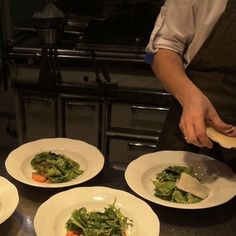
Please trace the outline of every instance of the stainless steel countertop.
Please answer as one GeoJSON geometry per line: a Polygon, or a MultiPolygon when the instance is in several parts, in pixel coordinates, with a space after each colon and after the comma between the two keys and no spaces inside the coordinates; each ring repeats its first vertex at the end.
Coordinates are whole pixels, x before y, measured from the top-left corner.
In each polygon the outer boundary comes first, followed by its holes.
{"type": "MultiPolygon", "coordinates": [[[[236,235],[236,197],[230,201],[222,205],[213,208],[197,210],[187,210],[168,208],[146,201],[152,208],[159,217],[161,227],[160,236],[223,236],[232,236],[236,235]]],[[[34,217],[38,207],[51,196],[59,192],[69,189],[70,188],[50,189],[45,189],[28,186],[19,182],[8,175],[5,168],[5,160],[10,150],[8,149],[0,149],[0,175],[6,178],[14,184],[18,190],[20,199],[19,204],[13,215],[0,225],[0,236],[32,236],[36,235],[34,229],[33,223],[34,217]]],[[[74,187],[83,186],[106,186],[127,191],[137,196],[127,185],[124,178],[124,171],[116,169],[112,166],[106,165],[99,175],[98,175],[91,180],[74,187]]]]}

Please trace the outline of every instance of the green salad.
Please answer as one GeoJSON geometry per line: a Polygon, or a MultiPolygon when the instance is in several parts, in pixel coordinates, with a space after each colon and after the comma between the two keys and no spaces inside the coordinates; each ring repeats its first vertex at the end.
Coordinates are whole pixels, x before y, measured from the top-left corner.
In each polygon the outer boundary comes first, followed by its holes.
{"type": "Polygon", "coordinates": [[[32,173],[32,178],[37,181],[41,182],[45,182],[45,181],[53,183],[57,183],[64,182],[74,179],[83,173],[84,171],[80,169],[80,164],[74,161],[68,157],[62,154],[57,154],[53,152],[49,151],[50,152],[42,152],[38,154],[31,160],[31,164],[34,170],[36,170],[36,171],[32,173]]]}
{"type": "Polygon", "coordinates": [[[187,203],[194,203],[199,202],[203,199],[188,192],[181,190],[176,187],[176,183],[180,178],[182,173],[185,173],[195,178],[194,174],[193,169],[192,167],[178,166],[169,166],[161,172],[156,175],[156,180],[152,181],[155,187],[154,190],[154,195],[159,198],[173,202],[189,204],[187,203]]]}
{"type": "Polygon", "coordinates": [[[126,232],[128,227],[132,227],[133,224],[131,220],[130,220],[121,213],[120,209],[116,207],[115,203],[111,204],[104,208],[104,212],[96,211],[92,211],[90,212],[84,207],[74,210],[70,218],[66,223],[67,235],[91,236],[127,236],[126,232]]]}

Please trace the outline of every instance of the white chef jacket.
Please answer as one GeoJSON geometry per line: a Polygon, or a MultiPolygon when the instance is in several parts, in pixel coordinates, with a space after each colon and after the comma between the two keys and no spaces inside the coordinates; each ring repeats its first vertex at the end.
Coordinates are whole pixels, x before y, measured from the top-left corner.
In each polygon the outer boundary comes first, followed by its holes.
{"type": "Polygon", "coordinates": [[[149,42],[146,48],[146,53],[155,53],[161,48],[169,49],[174,51],[178,53],[183,59],[185,66],[189,64],[200,48],[210,33],[219,18],[224,11],[226,7],[228,0],[166,0],[165,4],[162,7],[155,23],[154,29],[151,34],[149,42]]]}

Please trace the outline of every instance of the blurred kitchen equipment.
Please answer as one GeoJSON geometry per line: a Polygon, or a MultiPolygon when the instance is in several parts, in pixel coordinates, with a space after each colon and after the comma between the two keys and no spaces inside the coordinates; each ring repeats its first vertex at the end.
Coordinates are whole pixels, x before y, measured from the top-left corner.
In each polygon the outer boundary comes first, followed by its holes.
{"type": "Polygon", "coordinates": [[[41,43],[50,45],[54,44],[59,40],[64,28],[65,20],[65,16],[63,12],[52,3],[48,3],[43,9],[41,12],[35,12],[33,16],[33,24],[36,29],[37,32],[40,39],[41,43]]]}
{"type": "Polygon", "coordinates": [[[42,48],[42,55],[41,66],[39,76],[39,85],[43,87],[53,87],[57,85],[61,85],[62,79],[61,74],[59,68],[57,53],[57,49],[52,47],[44,47],[46,48],[42,48]]]}

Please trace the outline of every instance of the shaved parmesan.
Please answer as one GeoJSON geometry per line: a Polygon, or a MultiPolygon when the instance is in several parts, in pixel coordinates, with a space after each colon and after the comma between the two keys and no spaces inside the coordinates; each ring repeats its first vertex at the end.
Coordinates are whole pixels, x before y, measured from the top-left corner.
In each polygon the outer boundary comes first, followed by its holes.
{"type": "Polygon", "coordinates": [[[217,142],[222,146],[225,148],[236,148],[236,137],[230,137],[217,131],[213,128],[211,127],[207,127],[206,132],[209,138],[216,142],[217,142]]]}
{"type": "Polygon", "coordinates": [[[201,182],[197,179],[188,174],[184,173],[182,173],[180,178],[178,182],[176,183],[176,187],[179,189],[192,194],[203,199],[204,199],[208,196],[209,192],[208,187],[200,183],[201,182]]]}

